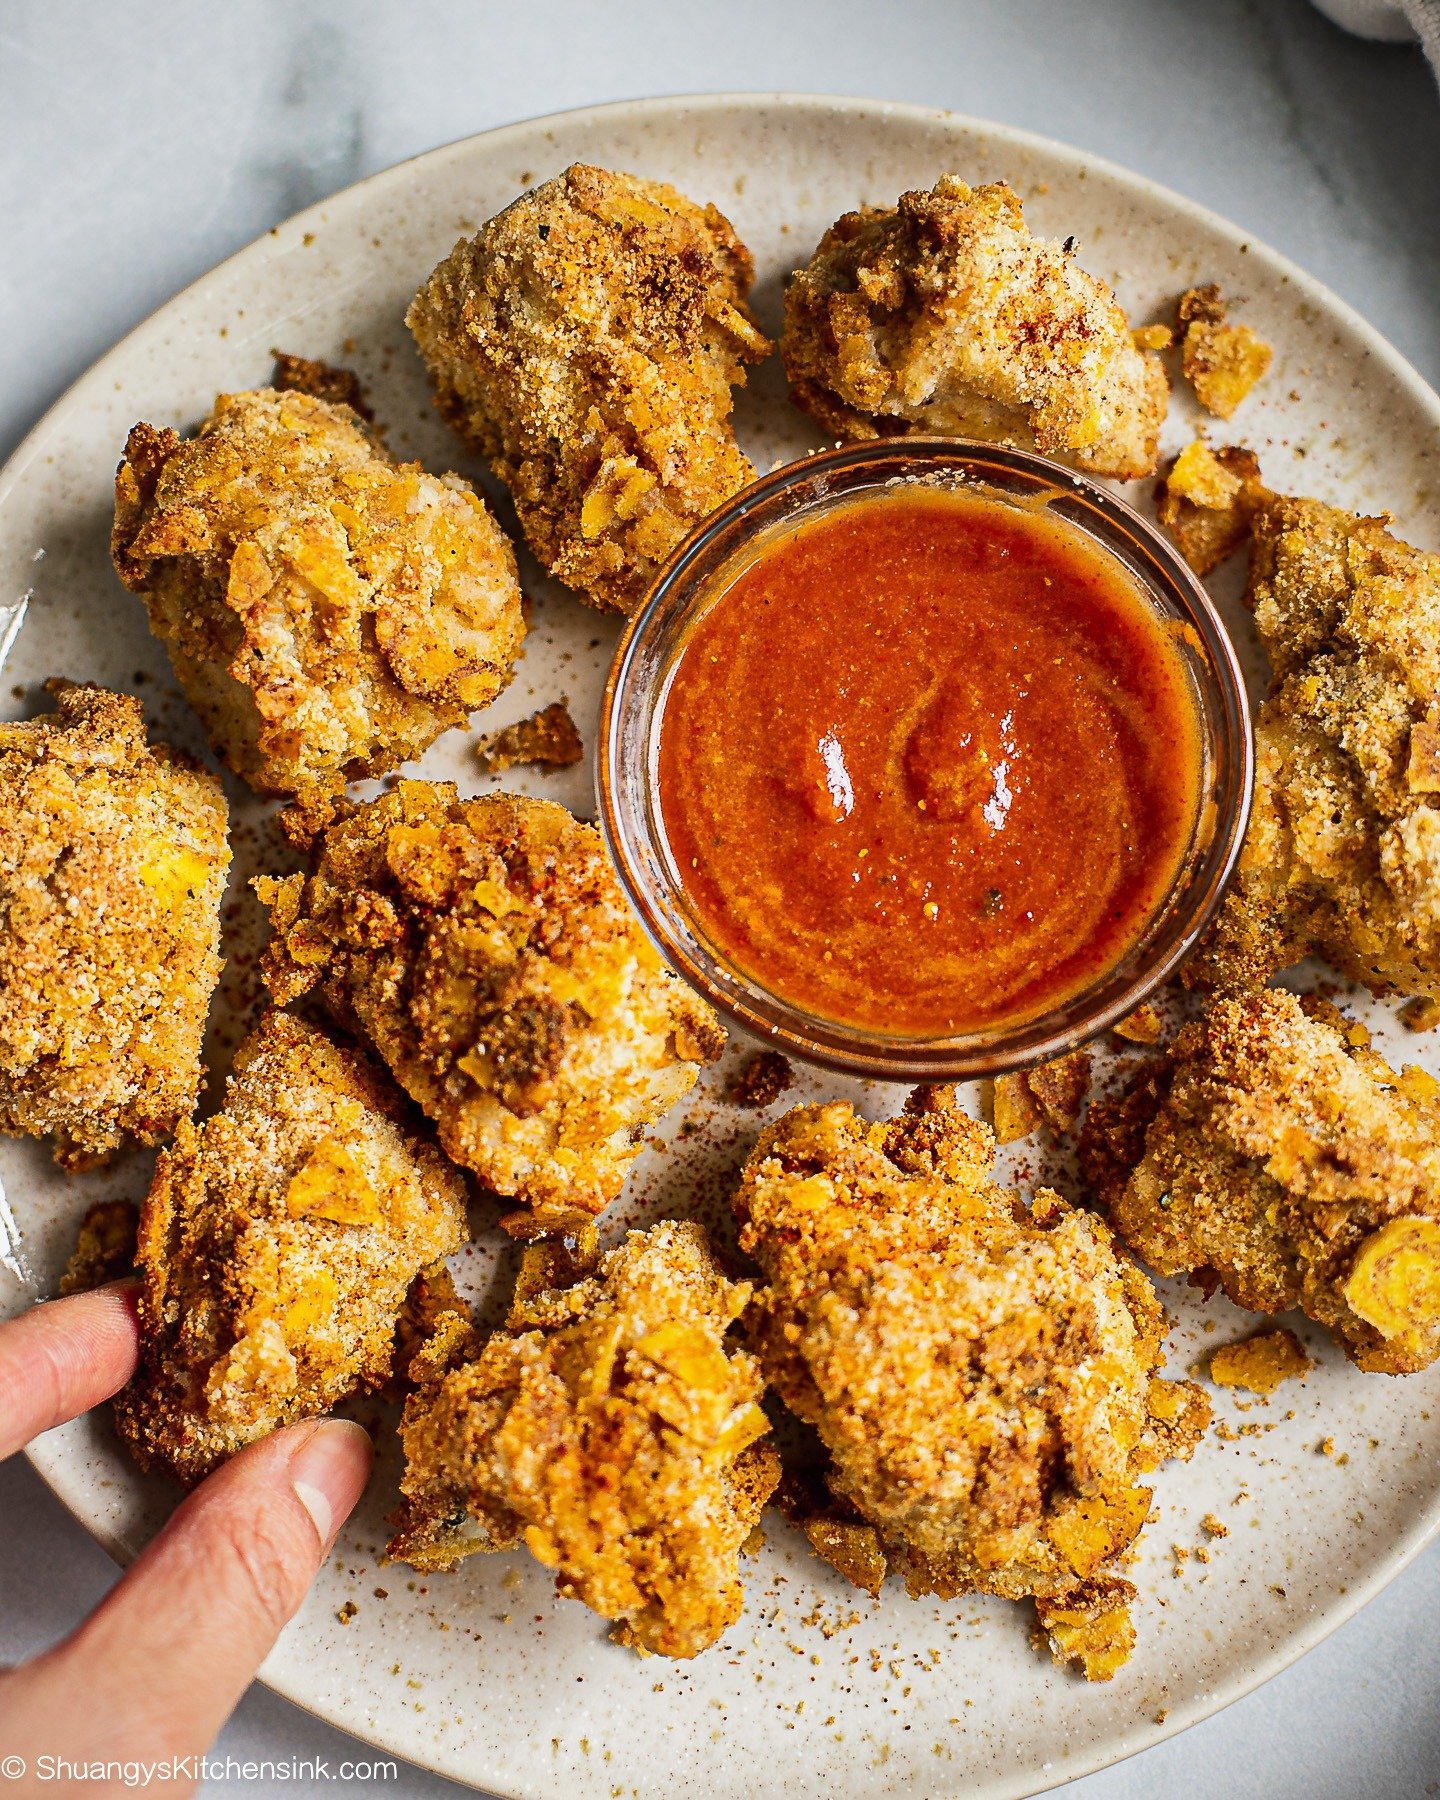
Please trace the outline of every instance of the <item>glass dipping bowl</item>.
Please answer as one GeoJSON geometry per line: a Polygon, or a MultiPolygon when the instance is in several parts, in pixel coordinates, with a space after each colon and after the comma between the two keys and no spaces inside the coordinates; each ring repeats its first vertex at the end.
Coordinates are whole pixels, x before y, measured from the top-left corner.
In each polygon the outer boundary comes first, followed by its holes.
{"type": "Polygon", "coordinates": [[[598,777],[601,828],[627,895],[663,958],[723,1014],[778,1050],[839,1070],[894,1081],[958,1080],[1002,1073],[1059,1055],[1127,1015],[1173,974],[1198,941],[1224,892],[1248,824],[1254,765],[1253,737],[1244,683],[1232,643],[1204,589],[1173,548],[1138,514],[1100,485],[1039,454],[961,440],[908,437],[876,440],[817,453],[762,477],[717,510],[678,548],[629,622],[606,683],[598,777]],[[659,729],[669,682],[695,623],[772,535],[816,514],[899,483],[979,490],[988,499],[1045,505],[1049,518],[1063,520],[1119,561],[1171,630],[1196,703],[1203,760],[1196,823],[1175,880],[1130,951],[1080,993],[1042,1013],[940,1038],[890,1034],[825,1018],[760,985],[709,938],[672,863],[661,813],[657,776],[659,729]]]}

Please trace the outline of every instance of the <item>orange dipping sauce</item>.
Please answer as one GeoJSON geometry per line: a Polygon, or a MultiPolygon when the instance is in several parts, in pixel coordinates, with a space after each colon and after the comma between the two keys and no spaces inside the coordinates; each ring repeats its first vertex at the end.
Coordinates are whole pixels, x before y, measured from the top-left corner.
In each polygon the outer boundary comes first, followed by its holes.
{"type": "Polygon", "coordinates": [[[1200,804],[1203,763],[1198,706],[1168,628],[1121,564],[1042,506],[1015,505],[980,493],[913,486],[841,503],[762,542],[691,630],[672,672],[658,727],[658,805],[673,864],[701,931],[751,981],[826,1020],[897,1036],[932,1038],[1025,1021],[1082,993],[1136,943],[1173,884],[1191,840],[1200,804]]]}

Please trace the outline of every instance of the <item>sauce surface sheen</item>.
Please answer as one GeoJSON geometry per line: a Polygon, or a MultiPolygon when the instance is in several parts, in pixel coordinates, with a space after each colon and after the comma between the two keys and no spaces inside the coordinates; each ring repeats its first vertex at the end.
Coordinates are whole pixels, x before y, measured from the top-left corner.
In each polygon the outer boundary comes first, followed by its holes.
{"type": "Polygon", "coordinates": [[[768,990],[827,1019],[899,1036],[935,1037],[1023,1020],[1074,997],[1124,956],[1168,892],[1189,845],[1199,803],[1202,758],[1195,698],[1168,629],[1122,566],[1061,519],[978,494],[914,487],[839,504],[760,546],[691,630],[674,667],[658,727],[658,800],[670,852],[700,929],[739,968],[768,990]]]}

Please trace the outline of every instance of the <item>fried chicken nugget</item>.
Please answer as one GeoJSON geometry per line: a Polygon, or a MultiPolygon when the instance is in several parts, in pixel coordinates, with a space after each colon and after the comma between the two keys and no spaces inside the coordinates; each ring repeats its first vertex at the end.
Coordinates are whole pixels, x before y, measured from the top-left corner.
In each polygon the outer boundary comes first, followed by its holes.
{"type": "Polygon", "coordinates": [[[56,680],[47,684],[57,710],[25,722],[0,723],[0,1132],[56,1136],[56,1161],[73,1169],[104,1160],[125,1142],[157,1143],[194,1107],[202,1077],[201,1048],[210,999],[221,972],[219,916],[230,860],[225,799],[217,780],[165,745],[148,745],[141,704],[130,696],[56,680]]]}
{"type": "Polygon", "coordinates": [[[1236,881],[1210,941],[1188,978],[1221,986],[1258,981],[1312,951],[1369,986],[1440,998],[1440,558],[1392,537],[1381,518],[1363,518],[1316,501],[1272,496],[1255,516],[1248,598],[1274,670],[1274,689],[1258,714],[1255,806],[1236,881]]]}
{"type": "Polygon", "coordinates": [[[613,1200],[640,1149],[641,1131],[694,1086],[699,1066],[718,1057],[725,1038],[711,1010],[663,966],[627,906],[598,834],[556,803],[502,793],[461,801],[452,785],[402,781],[390,792],[330,826],[316,845],[312,874],[257,883],[276,930],[262,969],[272,994],[282,1002],[317,987],[338,1022],[373,1044],[402,1085],[435,1122],[446,1151],[493,1190],[533,1209],[530,1217],[506,1221],[521,1233],[567,1227],[613,1200]]]}
{"type": "Polygon", "coordinates": [[[752,257],[726,218],[713,206],[700,207],[670,186],[577,163],[508,206],[438,266],[413,301],[406,318],[435,384],[438,407],[510,491],[528,543],[548,571],[598,608],[631,612],[664,559],[700,520],[754,478],[754,468],[736,446],[729,424],[733,389],[772,348],[744,305],[753,276],[752,257]]]}
{"type": "Polygon", "coordinates": [[[1090,472],[1133,480],[1156,470],[1158,434],[1168,405],[1168,384],[1161,358],[1138,347],[1123,311],[1106,285],[1080,268],[1067,247],[1031,237],[1020,200],[1004,182],[972,188],[955,176],[943,176],[931,191],[904,192],[893,208],[864,208],[840,217],[787,287],[782,352],[796,402],[840,438],[864,438],[913,431],[972,437],[1050,453],[1090,472]]]}
{"type": "Polygon", "coordinates": [[[1417,1066],[1396,1074],[1332,1008],[1305,1009],[1289,991],[1256,990],[1216,997],[1201,1018],[1186,1025],[1167,1056],[1140,1074],[1125,1095],[1091,1109],[1082,1165],[1107,1204],[1116,1229],[1137,1255],[1165,1275],[1209,1269],[1236,1305],[1274,1315],[1297,1307],[1329,1329],[1361,1369],[1407,1374],[1428,1366],[1440,1352],[1440,1085],[1417,1066]]]}
{"type": "Polygon", "coordinates": [[[324,1413],[351,1393],[376,1389],[390,1373],[396,1326],[410,1284],[423,1269],[460,1247],[467,1235],[464,1179],[435,1149],[408,1130],[404,1098],[369,1060],[292,1016],[271,1013],[239,1048],[222,1111],[197,1126],[182,1121],[173,1146],[161,1154],[140,1221],[142,1361],[135,1380],[115,1399],[117,1425],[142,1467],[157,1462],[185,1482],[197,1481],[220,1461],[281,1425],[324,1413]]]}
{"type": "Polygon", "coordinates": [[[422,753],[437,736],[495,698],[510,680],[524,632],[515,553],[476,492],[457,476],[428,475],[417,463],[397,464],[351,408],[296,391],[259,390],[221,395],[194,439],[141,423],[132,430],[117,475],[112,555],[121,578],[146,604],[152,630],[165,642],[178,678],[225,761],[258,791],[311,800],[338,792],[347,777],[379,775],[422,753]]]}
{"type": "Polygon", "coordinates": [[[845,1103],[797,1108],[766,1131],[746,1164],[734,1203],[744,1249],[756,1258],[769,1283],[752,1304],[752,1333],[766,1378],[789,1408],[816,1428],[830,1456],[829,1488],[870,1530],[872,1546],[916,1595],[979,1592],[1038,1599],[1056,1657],[1079,1660],[1091,1678],[1107,1678],[1134,1642],[1125,1606],[1131,1592],[1115,1571],[1146,1520],[1152,1493],[1137,1480],[1167,1455],[1188,1455],[1209,1417],[1199,1389],[1158,1379],[1166,1320],[1148,1279],[1114,1248],[1106,1225],[1043,1190],[1029,1212],[990,1175],[995,1142],[989,1128],[961,1113],[953,1088],[916,1090],[900,1118],[869,1126],[845,1103]]]}
{"type": "MultiPolygon", "coordinates": [[[[759,1400],[764,1386],[754,1359],[725,1336],[750,1299],[750,1284],[728,1282],[714,1263],[702,1226],[668,1221],[630,1235],[575,1285],[543,1287],[515,1300],[505,1330],[483,1340],[452,1314],[410,1367],[421,1388],[407,1403],[402,1424],[406,1469],[390,1554],[424,1571],[449,1568],[470,1552],[525,1546],[556,1575],[556,1591],[617,1622],[612,1637],[645,1651],[688,1659],[714,1643],[741,1613],[738,1557],[780,1472],[759,1400]]],[[[551,1258],[551,1246],[534,1245],[526,1258],[551,1258]]]]}

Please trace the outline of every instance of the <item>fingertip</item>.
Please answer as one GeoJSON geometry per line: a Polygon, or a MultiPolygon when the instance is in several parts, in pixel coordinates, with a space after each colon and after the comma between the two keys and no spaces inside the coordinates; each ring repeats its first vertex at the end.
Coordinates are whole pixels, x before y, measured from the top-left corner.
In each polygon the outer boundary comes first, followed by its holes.
{"type": "Polygon", "coordinates": [[[355,1421],[337,1418],[319,1421],[298,1444],[289,1459],[288,1474],[295,1493],[315,1527],[321,1555],[327,1553],[339,1529],[361,1496],[373,1463],[374,1447],[369,1434],[355,1421]]]}
{"type": "Polygon", "coordinates": [[[193,1490],[89,1620],[51,1655],[51,1666],[103,1716],[116,1720],[162,1720],[168,1743],[199,1750],[209,1742],[293,1614],[368,1480],[374,1452],[368,1433],[350,1420],[328,1419],[290,1425],[243,1449],[193,1490]]]}
{"type": "Polygon", "coordinates": [[[0,1326],[0,1392],[6,1399],[0,1414],[0,1457],[6,1456],[40,1433],[108,1399],[131,1378],[139,1361],[140,1331],[133,1291],[104,1288],[46,1301],[0,1326]]]}

